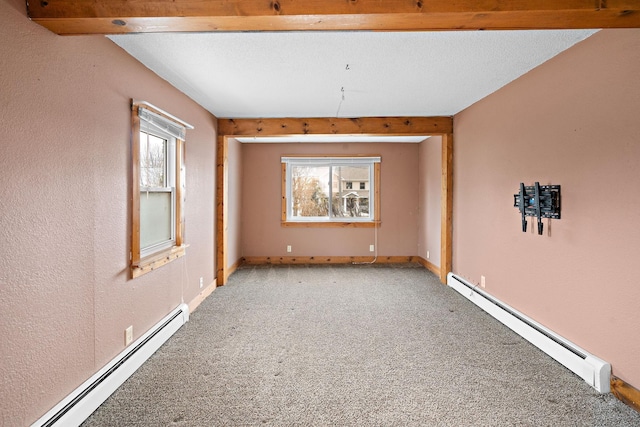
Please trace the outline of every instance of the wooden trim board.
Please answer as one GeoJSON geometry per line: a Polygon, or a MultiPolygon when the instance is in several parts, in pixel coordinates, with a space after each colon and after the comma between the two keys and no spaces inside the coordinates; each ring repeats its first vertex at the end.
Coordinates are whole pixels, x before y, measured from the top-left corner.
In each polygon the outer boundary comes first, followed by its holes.
{"type": "Polygon", "coordinates": [[[226,197],[228,196],[225,191],[226,170],[227,166],[227,138],[219,134],[217,139],[216,154],[216,192],[215,196],[216,200],[216,216],[215,225],[216,229],[215,246],[216,251],[215,258],[216,278],[218,287],[225,285],[226,251],[227,234],[226,231],[226,197]]]}
{"type": "Polygon", "coordinates": [[[447,284],[447,274],[452,271],[452,244],[453,234],[452,235],[453,226],[453,134],[447,134],[442,136],[441,194],[441,252],[440,279],[443,284],[447,284]]]}
{"type": "Polygon", "coordinates": [[[213,282],[197,295],[188,305],[190,314],[194,312],[202,302],[214,292],[216,288],[216,279],[214,279],[213,282]]]}
{"type": "Polygon", "coordinates": [[[440,277],[440,268],[434,264],[427,260],[421,257],[417,256],[418,257],[415,257],[417,262],[437,276],[440,277]]]}
{"type": "MultiPolygon", "coordinates": [[[[243,257],[243,264],[248,265],[286,265],[309,264],[341,264],[364,263],[370,263],[375,260],[373,256],[300,256],[296,257],[292,256],[275,256],[271,257],[268,256],[264,257],[243,257]]],[[[387,264],[410,263],[418,262],[415,256],[378,256],[374,264],[387,264]]]]}
{"type": "Polygon", "coordinates": [[[378,227],[378,229],[382,225],[380,221],[362,222],[335,221],[317,222],[306,221],[302,222],[286,221],[286,220],[281,222],[281,227],[300,228],[374,228],[378,227]]]}
{"type": "Polygon", "coordinates": [[[623,380],[612,375],[610,382],[611,388],[611,392],[620,400],[640,413],[640,391],[623,380]]]}
{"type": "Polygon", "coordinates": [[[243,263],[243,258],[239,258],[234,264],[227,269],[226,269],[225,273],[226,275],[225,280],[227,280],[229,276],[235,272],[243,263]]]}
{"type": "Polygon", "coordinates": [[[640,27],[640,16],[637,2],[629,0],[524,0],[507,2],[468,0],[431,0],[427,1],[405,0],[380,1],[376,0],[329,0],[312,2],[247,0],[221,0],[201,1],[183,0],[163,1],[159,0],[139,1],[117,0],[104,1],[80,0],[27,1],[27,10],[29,18],[57,34],[117,34],[151,32],[279,31],[397,31],[466,30],[625,28],[640,27]]]}
{"type": "Polygon", "coordinates": [[[448,116],[442,117],[373,117],[351,118],[312,118],[236,119],[218,119],[218,130],[221,135],[244,136],[314,135],[383,135],[402,136],[439,135],[453,132],[453,118],[448,116]]]}
{"type": "Polygon", "coordinates": [[[155,270],[175,260],[184,256],[188,245],[183,245],[179,246],[174,246],[144,259],[136,261],[136,264],[132,264],[131,269],[131,273],[132,279],[136,278],[155,270]]]}

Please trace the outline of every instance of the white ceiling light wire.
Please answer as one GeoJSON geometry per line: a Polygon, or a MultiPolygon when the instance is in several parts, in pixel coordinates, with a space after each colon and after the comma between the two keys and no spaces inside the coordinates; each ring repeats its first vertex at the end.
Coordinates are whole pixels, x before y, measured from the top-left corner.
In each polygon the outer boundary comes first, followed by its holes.
{"type": "Polygon", "coordinates": [[[345,92],[344,87],[341,87],[341,99],[338,106],[336,113],[336,118],[340,117],[339,116],[340,110],[342,105],[345,100],[345,92]]]}

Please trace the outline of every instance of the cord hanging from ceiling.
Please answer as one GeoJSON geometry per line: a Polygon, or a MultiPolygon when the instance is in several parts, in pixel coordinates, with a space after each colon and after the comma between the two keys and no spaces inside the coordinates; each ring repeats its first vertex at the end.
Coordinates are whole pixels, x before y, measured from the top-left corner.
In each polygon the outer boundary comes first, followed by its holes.
{"type": "Polygon", "coordinates": [[[342,104],[345,100],[345,94],[344,87],[341,87],[341,99],[338,106],[336,113],[336,118],[338,118],[342,104]]]}
{"type": "MultiPolygon", "coordinates": [[[[336,119],[337,117],[338,119],[341,108],[342,105],[345,100],[345,90],[343,85],[340,90],[341,90],[341,99],[338,106],[336,113],[336,119]]],[[[347,71],[351,70],[349,64],[346,64],[345,69],[347,71]]]]}

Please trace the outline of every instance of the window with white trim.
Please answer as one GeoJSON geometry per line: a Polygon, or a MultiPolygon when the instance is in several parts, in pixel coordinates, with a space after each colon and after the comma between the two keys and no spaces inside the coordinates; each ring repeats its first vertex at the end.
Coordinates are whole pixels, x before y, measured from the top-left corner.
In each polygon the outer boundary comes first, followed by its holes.
{"type": "Polygon", "coordinates": [[[150,271],[184,255],[183,228],[184,163],[184,144],[186,129],[193,127],[165,112],[144,102],[138,103],[133,102],[132,107],[133,136],[132,141],[132,241],[131,245],[132,275],[136,277],[150,271]]]}
{"type": "Polygon", "coordinates": [[[380,157],[291,157],[281,157],[283,172],[283,205],[282,218],[285,225],[299,224],[304,225],[320,224],[324,225],[334,223],[338,226],[353,225],[365,226],[379,221],[379,175],[380,157]]]}

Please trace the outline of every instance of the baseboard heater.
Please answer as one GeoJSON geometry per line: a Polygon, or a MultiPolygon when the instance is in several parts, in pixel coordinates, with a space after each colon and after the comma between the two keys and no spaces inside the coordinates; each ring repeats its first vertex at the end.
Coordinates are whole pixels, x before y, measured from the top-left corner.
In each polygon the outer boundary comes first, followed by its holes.
{"type": "Polygon", "coordinates": [[[189,320],[189,307],[183,303],[157,323],[154,327],[129,346],[98,372],[78,387],[69,395],[32,425],[32,427],[66,426],[79,426],[90,415],[121,385],[184,324],[189,320]]]}
{"type": "Polygon", "coordinates": [[[601,393],[606,393],[610,391],[610,384],[611,368],[610,364],[590,354],[576,345],[486,293],[476,286],[449,272],[447,276],[447,284],[479,307],[576,374],[601,393]]]}

